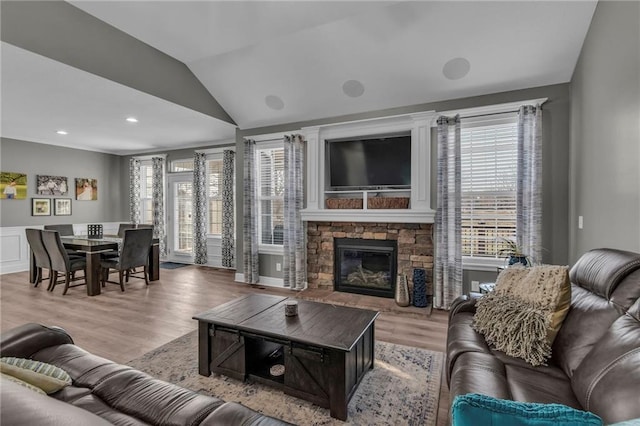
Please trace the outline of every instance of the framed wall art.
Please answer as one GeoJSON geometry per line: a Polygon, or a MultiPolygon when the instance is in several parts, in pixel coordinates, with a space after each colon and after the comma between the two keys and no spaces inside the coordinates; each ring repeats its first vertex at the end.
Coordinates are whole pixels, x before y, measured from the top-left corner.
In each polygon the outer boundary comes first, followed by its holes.
{"type": "Polygon", "coordinates": [[[41,175],[37,175],[36,179],[37,183],[36,193],[39,195],[49,195],[53,196],[60,195],[67,195],[68,189],[67,177],[57,176],[41,175]]]}
{"type": "Polygon", "coordinates": [[[0,172],[0,197],[3,199],[27,199],[27,175],[24,173],[4,172],[0,172]]]}
{"type": "Polygon", "coordinates": [[[72,214],[71,205],[71,198],[55,198],[54,201],[54,215],[59,216],[68,216],[72,214]]]}
{"type": "Polygon", "coordinates": [[[85,178],[75,178],[76,194],[76,200],[83,201],[88,201],[97,200],[98,192],[97,179],[85,178]]]}
{"type": "Polygon", "coordinates": [[[32,198],[32,216],[51,216],[51,199],[47,198],[32,198]]]}

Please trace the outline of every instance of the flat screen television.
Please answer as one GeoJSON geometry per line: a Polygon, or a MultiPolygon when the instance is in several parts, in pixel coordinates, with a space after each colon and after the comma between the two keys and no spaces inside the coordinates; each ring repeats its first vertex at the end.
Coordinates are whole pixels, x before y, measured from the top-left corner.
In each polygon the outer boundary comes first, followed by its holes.
{"type": "Polygon", "coordinates": [[[329,162],[329,177],[331,190],[380,188],[406,188],[411,186],[411,135],[402,135],[401,136],[379,137],[327,141],[327,151],[329,162]]]}

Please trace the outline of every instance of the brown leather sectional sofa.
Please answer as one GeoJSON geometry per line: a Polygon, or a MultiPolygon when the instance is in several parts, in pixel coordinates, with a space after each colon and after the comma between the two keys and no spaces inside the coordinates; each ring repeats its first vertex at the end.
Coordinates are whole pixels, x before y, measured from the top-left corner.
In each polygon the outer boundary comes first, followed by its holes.
{"type": "Polygon", "coordinates": [[[498,398],[526,402],[558,403],[595,413],[607,424],[640,417],[640,254],[611,249],[596,249],[584,254],[570,270],[572,293],[571,308],[552,346],[552,356],[547,366],[533,367],[522,360],[510,357],[489,347],[482,336],[472,329],[475,299],[465,295],[454,302],[450,314],[447,342],[447,377],[452,397],[468,393],[478,393],[498,398]]]}
{"type": "Polygon", "coordinates": [[[283,425],[287,423],[262,415],[238,404],[203,395],[151,377],[130,367],[93,355],[73,344],[71,337],[63,329],[35,324],[26,324],[2,334],[0,341],[1,356],[28,358],[52,364],[63,369],[72,377],[73,385],[48,396],[40,394],[20,385],[4,380],[0,389],[0,425],[47,425],[82,426],[115,424],[136,426],[147,425],[236,425],[259,426],[283,425]]]}

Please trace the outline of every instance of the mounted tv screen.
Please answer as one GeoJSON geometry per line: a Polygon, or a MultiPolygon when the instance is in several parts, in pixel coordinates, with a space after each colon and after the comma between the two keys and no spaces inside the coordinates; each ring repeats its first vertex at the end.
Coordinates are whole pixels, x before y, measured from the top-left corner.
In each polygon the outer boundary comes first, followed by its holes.
{"type": "Polygon", "coordinates": [[[353,188],[364,189],[372,187],[392,187],[396,188],[409,187],[411,183],[411,135],[389,137],[334,141],[328,141],[328,151],[330,174],[330,186],[334,189],[344,189],[353,188]]]}

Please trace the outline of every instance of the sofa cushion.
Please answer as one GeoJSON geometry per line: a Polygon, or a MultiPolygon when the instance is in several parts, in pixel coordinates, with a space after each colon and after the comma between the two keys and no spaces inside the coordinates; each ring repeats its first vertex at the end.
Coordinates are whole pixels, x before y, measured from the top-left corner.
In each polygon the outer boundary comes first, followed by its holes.
{"type": "Polygon", "coordinates": [[[260,414],[237,403],[231,402],[227,402],[213,412],[200,423],[201,426],[235,425],[250,426],[259,426],[286,425],[288,423],[260,414]]]}
{"type": "Polygon", "coordinates": [[[566,376],[555,374],[548,374],[548,368],[544,367],[540,368],[523,367],[506,364],[505,368],[509,389],[513,400],[524,402],[547,403],[557,403],[576,408],[581,409],[582,407],[575,397],[571,387],[571,383],[566,376]]]}
{"type": "Polygon", "coordinates": [[[493,398],[485,395],[473,394],[468,394],[455,397],[451,410],[452,424],[456,426],[487,425],[502,425],[515,426],[526,425],[547,426],[602,425],[602,420],[594,414],[578,410],[558,404],[525,403],[493,398]]]}
{"type": "Polygon", "coordinates": [[[572,301],[570,310],[557,336],[552,348],[554,362],[560,366],[567,376],[571,377],[574,371],[611,325],[620,315],[616,309],[606,300],[580,287],[572,285],[572,301]]]}
{"type": "Polygon", "coordinates": [[[452,395],[460,395],[468,393],[480,393],[503,399],[512,399],[508,383],[504,364],[491,354],[468,352],[460,355],[455,363],[451,374],[450,391],[452,395]]]}
{"type": "Polygon", "coordinates": [[[98,397],[109,406],[116,410],[151,424],[161,424],[167,426],[174,426],[197,424],[214,410],[223,404],[221,400],[196,393],[173,384],[159,380],[137,370],[126,370],[111,376],[97,385],[93,390],[93,394],[98,397]]]}
{"type": "Polygon", "coordinates": [[[570,276],[571,282],[605,299],[609,300],[617,285],[630,273],[640,268],[640,255],[637,253],[613,249],[603,248],[591,250],[581,256],[570,271],[570,276]]]}
{"type": "Polygon", "coordinates": [[[616,320],[602,338],[596,343],[580,365],[574,372],[572,379],[572,386],[577,398],[585,409],[599,413],[605,422],[610,423],[621,421],[627,419],[640,417],[640,319],[633,314],[640,306],[640,299],[630,308],[629,313],[616,320]]]}
{"type": "Polygon", "coordinates": [[[447,339],[447,350],[446,354],[447,358],[447,379],[449,379],[452,367],[458,356],[466,352],[472,352],[491,353],[491,351],[482,335],[477,332],[472,328],[473,318],[473,314],[469,312],[461,312],[451,317],[448,328],[447,339]]]}
{"type": "Polygon", "coordinates": [[[0,407],[0,424],[4,425],[19,426],[23,425],[28,426],[38,425],[59,426],[107,426],[111,424],[93,413],[70,405],[45,395],[38,394],[17,384],[7,381],[0,386],[0,407]]]}
{"type": "Polygon", "coordinates": [[[142,421],[132,416],[117,410],[111,407],[95,395],[90,394],[76,400],[72,404],[76,407],[81,408],[95,414],[109,422],[115,425],[122,426],[148,426],[148,423],[142,421]]]}
{"type": "Polygon", "coordinates": [[[533,365],[543,365],[551,354],[551,344],[568,310],[570,301],[570,286],[567,268],[562,266],[536,266],[529,268],[509,268],[501,273],[496,284],[495,290],[478,301],[473,325],[475,330],[483,334],[489,344],[511,356],[522,358],[533,365]]]}
{"type": "Polygon", "coordinates": [[[72,384],[71,377],[62,369],[53,365],[35,360],[12,357],[4,357],[0,359],[0,372],[10,375],[41,389],[47,393],[53,393],[72,384]]]}

